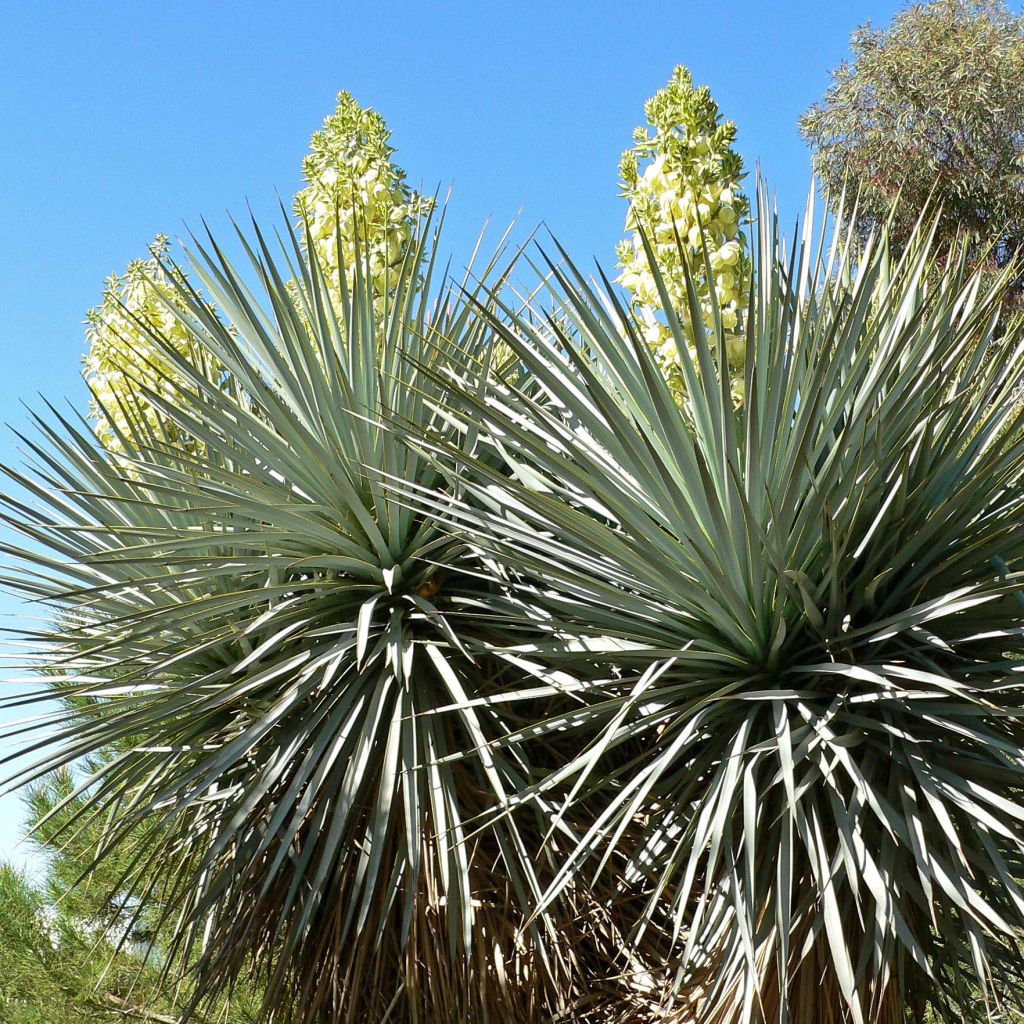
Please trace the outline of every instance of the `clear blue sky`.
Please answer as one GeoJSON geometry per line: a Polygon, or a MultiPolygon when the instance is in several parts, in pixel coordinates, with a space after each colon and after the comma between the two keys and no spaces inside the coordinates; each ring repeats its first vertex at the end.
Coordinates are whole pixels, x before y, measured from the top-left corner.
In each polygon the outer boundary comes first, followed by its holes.
{"type": "MultiPolygon", "coordinates": [[[[0,133],[0,409],[6,422],[23,425],[22,399],[38,405],[38,395],[85,404],[79,375],[83,312],[97,301],[104,278],[139,254],[157,232],[175,235],[205,218],[223,230],[226,209],[242,216],[248,199],[261,218],[274,216],[277,191],[288,200],[296,189],[309,135],[332,109],[335,93],[344,88],[388,119],[400,162],[413,185],[453,185],[446,240],[456,261],[467,258],[484,219],[504,227],[521,209],[524,227],[544,221],[580,262],[596,256],[610,267],[625,213],[616,188],[616,161],[642,117],[642,101],[665,83],[675,63],[686,63],[739,128],[738,143],[750,169],[759,160],[786,216],[798,215],[809,183],[808,156],[797,131],[797,116],[825,91],[828,70],[847,54],[849,31],[867,19],[885,25],[900,5],[896,0],[734,0],[497,2],[458,0],[446,3],[252,2],[36,1],[0,3],[0,133]]],[[[0,801],[0,856],[11,855],[20,827],[20,803],[10,796],[0,801]]],[[[8,431],[2,431],[0,462],[18,458],[8,431]]],[[[0,596],[0,625],[20,612],[10,598],[0,596]]]]}

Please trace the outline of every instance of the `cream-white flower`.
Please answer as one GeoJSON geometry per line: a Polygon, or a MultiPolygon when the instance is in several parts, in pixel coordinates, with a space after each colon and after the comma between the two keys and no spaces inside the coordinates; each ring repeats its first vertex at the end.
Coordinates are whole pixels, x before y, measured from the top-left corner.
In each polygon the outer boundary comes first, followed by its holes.
{"type": "Polygon", "coordinates": [[[344,92],[338,95],[337,108],[311,140],[311,149],[302,166],[307,185],[296,196],[295,205],[306,240],[321,260],[332,296],[340,307],[341,289],[338,277],[338,266],[345,265],[348,285],[354,283],[357,252],[369,265],[375,294],[382,301],[388,281],[394,279],[413,237],[416,223],[432,203],[407,187],[404,172],[390,160],[394,152],[389,142],[390,132],[382,117],[370,108],[362,108],[350,94],[344,92]]]}
{"type": "MultiPolygon", "coordinates": [[[[144,397],[144,387],[173,401],[174,389],[167,381],[178,377],[172,359],[161,346],[168,345],[185,359],[191,356],[191,336],[181,320],[188,312],[175,296],[168,273],[163,262],[168,250],[168,239],[160,235],[150,247],[150,258],[131,262],[123,275],[114,275],[107,279],[100,304],[86,314],[86,333],[89,349],[83,361],[83,375],[92,393],[90,412],[98,439],[110,450],[122,449],[121,436],[131,438],[134,428],[151,431],[154,436],[194,449],[195,442],[185,436],[144,397]]],[[[220,368],[208,366],[209,375],[216,377],[220,368]]]]}
{"type": "MultiPolygon", "coordinates": [[[[655,253],[662,281],[673,310],[689,331],[690,307],[679,248],[681,239],[701,298],[701,319],[706,328],[714,328],[713,295],[718,304],[723,330],[734,333],[740,325],[741,307],[750,277],[750,264],[739,222],[749,208],[740,188],[743,163],[733,147],[734,125],[721,122],[717,107],[706,88],[695,89],[687,69],[677,67],[668,85],[644,105],[649,128],[638,130],[635,145],[623,155],[620,170],[623,196],[629,201],[625,224],[630,237],[618,245],[619,282],[628,293],[633,311],[646,326],[643,333],[678,398],[683,399],[676,347],[667,345],[662,298],[649,265],[643,233],[655,253]],[[707,281],[704,254],[705,245],[715,281],[707,281]]],[[[730,361],[743,358],[743,347],[726,338],[730,361]]]]}
{"type": "MultiPolygon", "coordinates": [[[[349,286],[354,282],[357,251],[368,267],[375,296],[381,303],[413,243],[418,220],[432,203],[407,187],[404,172],[393,163],[387,125],[377,113],[361,107],[348,93],[341,93],[334,112],[312,137],[310,152],[303,162],[304,186],[294,200],[303,240],[321,262],[329,291],[340,313],[342,293],[337,271],[344,264],[349,286]]],[[[173,309],[178,305],[163,265],[168,241],[161,236],[153,245],[151,259],[133,261],[123,275],[108,279],[101,303],[88,314],[86,335],[89,346],[82,371],[94,395],[91,412],[98,438],[110,449],[120,448],[119,434],[130,436],[132,417],[141,417],[158,436],[194,449],[197,442],[184,436],[145,399],[141,386],[174,400],[175,366],[152,338],[159,335],[185,358],[191,358],[190,335],[173,309]]],[[[221,367],[205,368],[218,383],[224,383],[221,367]]]]}

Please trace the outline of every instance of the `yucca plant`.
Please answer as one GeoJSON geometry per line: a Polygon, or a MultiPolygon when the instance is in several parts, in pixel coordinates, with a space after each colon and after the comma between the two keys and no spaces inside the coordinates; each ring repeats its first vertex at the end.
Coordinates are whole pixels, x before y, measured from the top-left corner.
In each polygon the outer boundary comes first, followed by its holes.
{"type": "Polygon", "coordinates": [[[703,331],[700,301],[691,273],[687,316],[668,315],[686,395],[677,405],[628,311],[611,289],[587,281],[565,256],[548,264],[553,312],[488,317],[527,372],[528,388],[499,374],[484,393],[473,385],[447,395],[451,412],[479,430],[475,448],[408,438],[454,482],[445,497],[410,485],[395,489],[481,551],[522,596],[511,630],[535,629],[531,651],[554,687],[572,680],[580,707],[546,716],[530,733],[575,736],[576,753],[529,791],[561,803],[555,821],[573,829],[575,843],[537,911],[553,907],[576,880],[644,894],[630,934],[663,949],[660,1011],[629,1019],[864,1024],[981,1017],[1022,992],[1018,938],[1024,922],[1024,743],[1021,632],[1024,622],[1022,334],[1018,324],[997,328],[1009,273],[984,292],[960,252],[936,253],[927,215],[899,259],[890,255],[883,236],[856,252],[840,224],[829,247],[807,222],[788,253],[764,196],[758,213],[753,286],[742,322],[745,374],[742,391],[730,383],[721,316],[703,331]]]}
{"type": "Polygon", "coordinates": [[[163,288],[191,354],[138,323],[172,371],[127,398],[117,445],[98,449],[87,426],[50,412],[6,498],[6,522],[25,536],[6,583],[50,608],[53,621],[30,636],[50,677],[45,691],[9,705],[61,695],[61,711],[14,730],[39,757],[15,784],[73,765],[95,766],[44,822],[50,842],[101,829],[96,862],[121,862],[119,928],[158,905],[167,971],[191,971],[195,1006],[252,973],[267,991],[263,1013],[315,1024],[356,1021],[885,1022],[961,1016],[1019,992],[1016,939],[1024,922],[1020,636],[1022,613],[1020,327],[998,325],[1005,278],[985,292],[957,254],[935,254],[927,221],[898,260],[879,242],[855,253],[841,225],[827,254],[807,226],[788,259],[762,200],[752,290],[743,320],[745,381],[731,381],[720,310],[705,331],[691,275],[688,316],[667,315],[686,388],[670,391],[628,309],[562,259],[546,269],[554,308],[513,307],[494,263],[480,284],[435,282],[427,224],[380,298],[358,256],[331,282],[293,234],[277,257],[254,227],[244,274],[211,238],[163,288]]]}
{"type": "MultiPolygon", "coordinates": [[[[434,280],[432,228],[425,224],[381,297],[360,257],[328,283],[318,260],[291,233],[276,256],[255,226],[249,240],[238,233],[251,265],[240,272],[215,241],[195,242],[187,276],[169,267],[163,284],[152,282],[196,354],[192,361],[141,317],[137,328],[174,372],[152,366],[161,388],[139,381],[136,407],[109,421],[128,424],[110,451],[97,448],[87,425],[55,414],[40,422],[42,440],[26,439],[30,469],[10,469],[5,521],[29,541],[4,547],[19,565],[5,579],[21,594],[49,607],[54,621],[31,636],[50,679],[44,693],[63,697],[62,711],[19,729],[38,761],[12,780],[17,784],[101,753],[101,764],[54,811],[68,840],[99,818],[106,821],[96,861],[129,844],[135,853],[117,886],[131,908],[162,907],[168,972],[188,968],[198,1004],[252,969],[266,989],[265,1016],[305,1022],[486,1020],[511,1007],[524,1020],[536,1019],[559,954],[508,907],[531,907],[542,889],[534,870],[541,824],[527,815],[480,815],[505,805],[535,777],[521,744],[505,741],[529,719],[484,699],[507,686],[505,663],[487,654],[485,599],[494,584],[466,569],[465,545],[386,490],[390,479],[446,489],[446,478],[384,422],[387,416],[471,450],[475,437],[444,417],[445,378],[484,380],[492,330],[479,284],[434,280]],[[151,426],[155,418],[198,443],[183,448],[151,426]]],[[[480,277],[502,278],[495,261],[480,277]]]]}

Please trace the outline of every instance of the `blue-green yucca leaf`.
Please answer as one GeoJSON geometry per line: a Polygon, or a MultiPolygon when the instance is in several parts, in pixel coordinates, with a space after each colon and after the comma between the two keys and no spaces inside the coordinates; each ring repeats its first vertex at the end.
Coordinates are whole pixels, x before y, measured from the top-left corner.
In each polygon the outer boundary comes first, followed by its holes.
{"type": "Polygon", "coordinates": [[[13,784],[103,753],[102,766],[69,798],[79,809],[60,825],[69,833],[98,814],[110,821],[97,860],[129,838],[138,853],[121,885],[142,903],[157,898],[172,931],[166,961],[192,970],[197,999],[226,990],[250,962],[266,981],[266,1009],[303,1022],[409,1018],[439,1006],[475,1019],[491,1001],[540,1005],[535,992],[516,995],[515,974],[540,977],[536,958],[547,955],[536,929],[534,951],[507,906],[531,907],[542,893],[529,819],[482,813],[507,806],[535,774],[521,744],[509,740],[525,719],[484,698],[506,686],[507,671],[479,639],[493,624],[476,613],[493,585],[473,568],[463,544],[387,491],[386,479],[399,478],[433,493],[448,488],[444,474],[382,422],[390,415],[456,447],[468,443],[459,423],[442,417],[447,377],[466,381],[485,372],[493,329],[473,301],[481,286],[433,283],[428,225],[381,298],[361,261],[340,276],[341,308],[333,306],[320,267],[290,234],[276,256],[255,224],[250,235],[238,234],[251,266],[240,273],[214,238],[193,243],[189,278],[172,272],[168,307],[191,334],[198,357],[186,360],[171,344],[145,332],[175,373],[140,391],[118,454],[97,450],[87,426],[54,413],[39,421],[42,441],[27,440],[31,468],[5,472],[29,498],[4,497],[4,519],[26,542],[4,547],[15,563],[4,582],[52,611],[53,623],[30,636],[50,677],[45,693],[63,696],[62,711],[20,728],[36,760],[13,784]],[[141,414],[145,403],[190,444],[173,444],[141,414]]]}
{"type": "Polygon", "coordinates": [[[577,753],[531,792],[563,795],[560,819],[576,830],[577,842],[545,897],[549,907],[573,881],[622,869],[619,885],[646,893],[634,935],[658,934],[673,943],[682,1020],[896,1022],[934,1010],[956,1020],[979,992],[991,1000],[1020,993],[1016,940],[1024,921],[1024,740],[1021,644],[1024,543],[1022,516],[1024,335],[998,321],[1011,270],[986,293],[959,252],[936,252],[928,216],[898,259],[881,237],[856,254],[841,224],[827,252],[807,222],[788,255],[763,195],[757,224],[756,273],[743,330],[747,362],[742,393],[733,393],[714,329],[691,336],[669,315],[688,394],[678,407],[628,317],[612,294],[587,283],[567,259],[549,266],[556,311],[551,317],[494,317],[491,326],[529,371],[529,388],[499,376],[484,395],[469,385],[447,400],[481,426],[475,453],[413,437],[409,443],[461,482],[461,497],[395,487],[519,581],[540,678],[570,677],[590,713],[555,715],[543,728],[578,734],[577,753]]]}

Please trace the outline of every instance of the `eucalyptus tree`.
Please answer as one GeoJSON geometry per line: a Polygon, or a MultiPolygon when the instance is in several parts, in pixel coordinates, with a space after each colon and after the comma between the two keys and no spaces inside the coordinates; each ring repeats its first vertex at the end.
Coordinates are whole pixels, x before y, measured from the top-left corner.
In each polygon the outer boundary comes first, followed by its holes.
{"type": "MultiPolygon", "coordinates": [[[[905,5],[885,28],[865,23],[851,37],[852,58],[834,68],[826,95],[803,114],[799,123],[831,206],[852,215],[855,203],[857,226],[864,233],[889,221],[891,242],[902,246],[912,233],[921,208],[931,200],[941,207],[938,230],[946,242],[962,231],[972,238],[972,260],[995,271],[1019,254],[1024,232],[1024,18],[1001,0],[932,0],[905,5]]],[[[1019,301],[1019,282],[1013,297],[1019,301]]]]}

